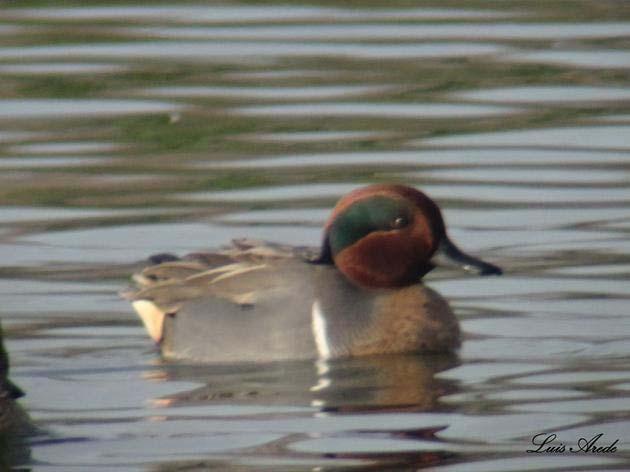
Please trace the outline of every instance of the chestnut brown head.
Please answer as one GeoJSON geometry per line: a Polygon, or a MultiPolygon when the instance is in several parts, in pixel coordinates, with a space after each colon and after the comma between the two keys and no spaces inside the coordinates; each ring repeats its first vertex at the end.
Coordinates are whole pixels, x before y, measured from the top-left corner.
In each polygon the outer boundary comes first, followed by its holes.
{"type": "Polygon", "coordinates": [[[336,205],[325,227],[325,234],[320,261],[333,263],[354,284],[369,288],[399,287],[416,283],[428,272],[434,268],[432,260],[437,253],[444,253],[449,258],[459,258],[459,263],[482,274],[501,273],[499,269],[462,253],[448,239],[441,213],[437,205],[423,193],[411,187],[400,185],[370,185],[356,190],[343,197],[336,205]]]}

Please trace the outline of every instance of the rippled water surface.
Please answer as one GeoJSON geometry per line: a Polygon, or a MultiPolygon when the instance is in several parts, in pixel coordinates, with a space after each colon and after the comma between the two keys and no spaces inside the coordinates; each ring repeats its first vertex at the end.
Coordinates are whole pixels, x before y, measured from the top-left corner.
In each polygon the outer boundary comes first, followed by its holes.
{"type": "Polygon", "coordinates": [[[624,1],[468,2],[441,2],[202,3],[141,5],[129,3],[11,2],[0,9],[0,314],[14,382],[28,393],[20,402],[39,431],[21,445],[0,443],[0,457],[28,470],[435,470],[439,471],[626,470],[630,469],[630,10],[624,1]],[[436,269],[425,281],[450,302],[466,334],[462,349],[455,356],[390,356],[328,362],[290,362],[267,365],[195,365],[162,362],[129,306],[117,296],[139,261],[154,252],[186,252],[219,246],[241,236],[317,246],[329,208],[341,194],[368,182],[400,181],[423,189],[441,204],[452,236],[463,248],[505,268],[502,278],[478,278],[436,269]],[[554,433],[568,447],[601,434],[597,446],[617,445],[612,453],[527,453],[537,433],[554,433]]]}

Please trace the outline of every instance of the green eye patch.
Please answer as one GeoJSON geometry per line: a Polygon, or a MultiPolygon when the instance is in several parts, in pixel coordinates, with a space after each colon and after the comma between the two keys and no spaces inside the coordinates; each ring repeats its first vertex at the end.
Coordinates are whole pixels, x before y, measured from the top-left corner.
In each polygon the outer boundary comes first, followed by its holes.
{"type": "Polygon", "coordinates": [[[329,230],[329,243],[333,254],[337,254],[342,250],[358,241],[369,234],[376,231],[389,231],[403,227],[411,221],[411,211],[405,201],[382,196],[376,196],[355,202],[336,217],[329,230]]]}

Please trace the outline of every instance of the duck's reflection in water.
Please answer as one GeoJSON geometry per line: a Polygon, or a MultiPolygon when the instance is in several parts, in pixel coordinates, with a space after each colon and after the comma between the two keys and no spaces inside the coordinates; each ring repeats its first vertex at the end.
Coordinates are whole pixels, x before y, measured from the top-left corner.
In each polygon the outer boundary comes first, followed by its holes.
{"type": "MultiPolygon", "coordinates": [[[[432,414],[425,421],[424,414],[446,412],[452,408],[438,402],[441,396],[458,392],[457,381],[439,378],[436,374],[459,364],[456,354],[444,355],[392,355],[370,356],[344,359],[256,364],[216,365],[164,364],[159,377],[165,381],[203,382],[203,387],[177,393],[155,400],[156,406],[163,407],[167,417],[207,419],[208,432],[213,431],[213,421],[219,421],[221,430],[233,428],[235,432],[257,430],[262,434],[278,433],[278,438],[254,447],[212,455],[203,461],[204,467],[231,468],[237,466],[241,470],[310,470],[314,467],[341,469],[359,467],[363,470],[380,470],[384,467],[415,467],[439,464],[453,456],[452,452],[443,451],[436,442],[436,448],[428,450],[394,451],[376,446],[369,451],[344,448],[346,444],[360,445],[378,438],[409,444],[435,440],[435,433],[446,425],[443,418],[438,422],[432,414]],[[329,451],[318,442],[331,440],[337,444],[329,451]],[[318,443],[310,450],[310,441],[318,443]]],[[[170,470],[174,463],[157,465],[157,470],[170,470]]]]}
{"type": "Polygon", "coordinates": [[[455,354],[425,355],[406,354],[395,355],[368,356],[345,359],[272,363],[266,364],[202,365],[167,363],[159,375],[152,373],[151,378],[160,377],[164,380],[199,382],[204,383],[203,387],[159,399],[156,403],[162,406],[187,406],[202,405],[208,402],[222,402],[241,405],[246,404],[304,406],[312,406],[321,411],[361,411],[403,409],[418,411],[428,411],[438,408],[438,397],[456,392],[457,385],[454,381],[436,378],[435,374],[458,365],[458,358],[455,354]]]}

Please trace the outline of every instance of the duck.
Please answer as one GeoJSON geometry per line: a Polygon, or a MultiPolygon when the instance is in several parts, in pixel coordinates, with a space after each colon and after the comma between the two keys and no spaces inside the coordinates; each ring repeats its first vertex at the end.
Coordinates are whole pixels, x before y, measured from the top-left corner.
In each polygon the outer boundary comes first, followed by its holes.
{"type": "Polygon", "coordinates": [[[4,347],[2,326],[0,324],[0,401],[8,399],[13,400],[17,399],[25,395],[24,391],[10,380],[9,375],[9,357],[4,347]]]}
{"type": "Polygon", "coordinates": [[[24,391],[9,379],[9,357],[4,347],[2,327],[0,324],[0,469],[4,470],[12,464],[14,460],[20,462],[24,456],[23,452],[28,449],[24,442],[27,436],[33,434],[35,430],[26,411],[20,405],[17,400],[25,395],[24,391]]]}
{"type": "Polygon", "coordinates": [[[156,254],[132,277],[133,285],[121,293],[129,300],[164,358],[217,363],[250,362],[269,362],[285,360],[322,360],[370,355],[416,353],[447,353],[456,351],[461,346],[461,334],[457,318],[444,297],[421,282],[422,278],[438,265],[456,266],[478,275],[501,275],[500,267],[464,253],[448,237],[440,208],[431,198],[416,188],[398,184],[373,184],[353,190],[337,202],[324,226],[320,248],[287,245],[248,239],[235,239],[229,246],[210,252],[196,252],[181,257],[168,253],[156,254]]]}

